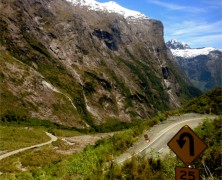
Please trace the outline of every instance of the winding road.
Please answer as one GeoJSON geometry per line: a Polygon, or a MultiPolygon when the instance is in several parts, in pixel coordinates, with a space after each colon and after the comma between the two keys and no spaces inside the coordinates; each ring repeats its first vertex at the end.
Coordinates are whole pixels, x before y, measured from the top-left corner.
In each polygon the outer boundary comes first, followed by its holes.
{"type": "Polygon", "coordinates": [[[142,137],[130,148],[124,153],[115,159],[116,164],[120,164],[131,158],[136,155],[142,155],[148,157],[153,153],[158,153],[165,154],[169,152],[170,152],[170,150],[167,145],[167,144],[172,138],[183,126],[187,125],[191,127],[192,129],[198,126],[198,124],[207,118],[207,119],[211,120],[215,118],[215,116],[205,115],[195,114],[191,113],[193,114],[186,114],[181,116],[177,116],[171,117],[167,120],[151,128],[143,134],[148,134],[151,140],[151,142],[149,142],[145,141],[144,137],[142,137]]]}
{"type": "MultiPolygon", "coordinates": [[[[208,115],[192,114],[184,114],[186,115],[178,116],[174,116],[163,122],[156,125],[145,132],[144,133],[144,134],[148,134],[150,139],[151,139],[151,142],[149,142],[145,141],[144,137],[142,137],[130,148],[114,160],[118,164],[120,164],[131,158],[136,155],[142,155],[147,157],[151,155],[153,153],[159,153],[164,154],[169,152],[170,150],[167,145],[167,144],[174,135],[185,125],[189,125],[192,129],[198,126],[199,123],[206,119],[207,119],[211,120],[215,118],[215,116],[208,115]]],[[[23,148],[16,150],[0,155],[0,160],[15,154],[26,150],[35,148],[43,146],[52,143],[52,142],[57,140],[57,137],[47,132],[46,131],[46,135],[48,135],[51,139],[50,141],[43,143],[23,148]]]]}
{"type": "Polygon", "coordinates": [[[57,140],[57,137],[47,132],[45,132],[47,136],[48,135],[51,139],[51,140],[47,142],[31,146],[19,149],[6,153],[2,155],[0,155],[0,160],[4,159],[5,158],[18,153],[29,149],[40,147],[51,143],[57,140]]]}

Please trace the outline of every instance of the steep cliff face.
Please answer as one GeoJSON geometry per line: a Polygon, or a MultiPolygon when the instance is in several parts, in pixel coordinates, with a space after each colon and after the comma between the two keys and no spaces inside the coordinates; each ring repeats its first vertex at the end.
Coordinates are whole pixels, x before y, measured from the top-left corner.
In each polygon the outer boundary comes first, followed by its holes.
{"type": "Polygon", "coordinates": [[[182,68],[183,69],[194,86],[200,89],[204,92],[214,89],[214,88],[222,86],[222,70],[221,72],[222,64],[222,51],[221,49],[217,49],[210,47],[200,48],[194,49],[196,48],[190,48],[188,44],[187,47],[184,47],[183,44],[177,41],[173,40],[166,42],[167,48],[168,46],[171,50],[177,61],[182,68]]]}
{"type": "Polygon", "coordinates": [[[203,91],[204,92],[214,89],[214,88],[222,86],[222,70],[221,72],[222,64],[222,52],[217,50],[215,51],[208,52],[210,53],[206,55],[200,55],[193,57],[188,58],[180,57],[176,57],[176,58],[178,62],[184,70],[195,87],[197,87],[203,91]]]}
{"type": "Polygon", "coordinates": [[[0,29],[0,36],[1,84],[5,87],[0,90],[3,97],[1,101],[2,110],[1,114],[10,109],[42,119],[49,119],[55,122],[71,126],[82,127],[92,126],[113,121],[129,121],[151,117],[158,111],[179,107],[182,101],[192,96],[188,88],[190,84],[181,78],[167,54],[167,50],[163,38],[163,24],[159,21],[147,18],[126,18],[120,14],[91,10],[84,6],[73,5],[69,1],[59,0],[16,0],[6,1],[2,0],[0,7],[1,12],[0,29]]]}

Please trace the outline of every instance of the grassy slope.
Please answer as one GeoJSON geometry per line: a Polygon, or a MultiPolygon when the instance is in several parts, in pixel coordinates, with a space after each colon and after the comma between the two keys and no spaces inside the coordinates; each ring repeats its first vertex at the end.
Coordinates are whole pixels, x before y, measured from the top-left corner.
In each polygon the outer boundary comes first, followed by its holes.
{"type": "Polygon", "coordinates": [[[219,87],[206,93],[201,96],[198,97],[193,99],[180,109],[180,110],[182,113],[193,112],[202,114],[207,113],[211,113],[221,115],[222,113],[222,87],[219,87]]]}
{"type": "MultiPolygon", "coordinates": [[[[10,54],[5,52],[0,51],[0,77],[1,95],[0,102],[1,106],[0,111],[0,116],[3,116],[8,110],[13,111],[17,114],[25,115],[30,116],[31,112],[35,112],[40,114],[44,111],[45,105],[47,108],[51,108],[52,114],[57,116],[65,125],[81,124],[79,115],[68,99],[62,94],[50,91],[48,98],[47,95],[48,89],[39,89],[45,87],[39,87],[39,83],[43,81],[44,79],[38,75],[35,76],[36,71],[32,68],[27,65],[20,62],[10,54]],[[75,119],[75,122],[72,121],[75,119]]],[[[54,73],[53,69],[51,69],[51,73],[54,73]]]]}
{"type": "Polygon", "coordinates": [[[8,126],[0,126],[0,151],[4,151],[5,150],[10,151],[15,150],[20,148],[29,146],[45,142],[51,139],[50,138],[45,134],[45,130],[47,129],[41,127],[37,128],[24,127],[8,126]]]}
{"type": "MultiPolygon", "coordinates": [[[[94,146],[89,146],[82,152],[76,153],[71,156],[67,158],[56,152],[53,148],[59,146],[59,147],[64,146],[61,141],[59,141],[50,145],[34,150],[27,151],[5,159],[0,167],[0,171],[4,173],[4,174],[0,176],[0,179],[12,179],[16,177],[16,179],[32,179],[41,178],[45,177],[51,179],[63,179],[67,177],[73,178],[79,176],[86,178],[92,176],[96,175],[101,175],[102,171],[102,168],[109,168],[111,161],[112,155],[117,155],[121,153],[126,149],[130,147],[137,139],[138,135],[142,133],[143,128],[147,128],[158,122],[158,118],[151,121],[150,120],[136,125],[127,130],[124,130],[118,133],[111,138],[101,140],[94,146]],[[20,162],[23,168],[27,169],[27,172],[21,172],[21,168],[17,167],[20,162]],[[105,166],[108,162],[108,167],[105,166]],[[43,167],[40,169],[37,167],[43,167]]],[[[74,136],[80,133],[75,131],[66,129],[58,129],[55,127],[49,130],[59,136],[74,136]]],[[[23,129],[22,125],[19,127],[23,129]]],[[[16,122],[14,122],[10,125],[15,126],[12,124],[16,122]]],[[[5,122],[8,124],[10,122],[5,122]]]]}
{"type": "MultiPolygon", "coordinates": [[[[29,150],[22,152],[6,158],[0,162],[0,171],[4,175],[0,175],[0,179],[11,179],[16,178],[17,174],[23,170],[30,171],[61,161],[66,155],[61,154],[56,152],[55,148],[61,150],[70,148],[68,144],[64,143],[61,139],[64,135],[65,137],[78,135],[82,134],[74,130],[64,129],[59,129],[55,128],[51,122],[40,121],[44,126],[37,124],[34,126],[27,125],[20,123],[19,125],[15,122],[1,122],[0,131],[0,152],[5,150],[10,151],[24,147],[30,146],[36,144],[42,143],[47,141],[51,139],[45,134],[45,131],[49,131],[55,134],[59,139],[51,144],[42,147],[29,150]]],[[[31,123],[35,124],[35,120],[31,123]]],[[[22,176],[19,178],[23,179],[23,174],[22,176]]],[[[25,178],[29,179],[28,177],[25,178]]]]}
{"type": "MultiPolygon", "coordinates": [[[[2,177],[12,178],[16,176],[17,179],[22,179],[26,178],[33,179],[42,177],[48,178],[61,179],[79,177],[85,178],[92,177],[96,179],[103,176],[106,179],[110,179],[120,177],[121,174],[126,174],[132,178],[137,176],[139,177],[140,172],[147,172],[150,177],[166,179],[172,177],[173,168],[168,168],[169,164],[182,165],[171,156],[167,156],[163,162],[155,159],[148,160],[150,161],[140,159],[136,160],[135,159],[126,166],[125,170],[121,170],[121,168],[112,166],[112,153],[114,156],[119,154],[132,145],[132,143],[136,141],[138,136],[143,132],[144,128],[148,128],[159,121],[164,119],[167,113],[165,113],[154,119],[135,124],[133,127],[128,126],[130,129],[122,131],[110,138],[100,141],[94,146],[89,146],[82,152],[77,153],[61,161],[62,157],[58,155],[58,159],[53,156],[46,164],[43,159],[45,157],[44,152],[41,149],[38,153],[43,155],[41,159],[39,154],[37,157],[39,157],[37,165],[43,168],[37,170],[36,165],[31,166],[32,171],[28,171],[23,173],[18,170],[10,172],[3,169],[0,170],[6,172],[2,177]],[[107,173],[102,174],[104,167],[107,173]],[[130,174],[129,172],[133,172],[135,174],[130,174]],[[143,168],[147,169],[142,171],[143,168]]],[[[220,118],[214,126],[207,123],[200,128],[201,132],[199,132],[200,136],[208,141],[210,147],[212,145],[212,151],[205,151],[208,153],[203,156],[207,163],[217,166],[211,162],[212,156],[215,158],[221,157],[218,154],[221,144],[217,143],[214,149],[214,146],[217,138],[220,137],[221,129],[218,122],[222,122],[220,118]]],[[[219,98],[221,94],[221,89],[219,88],[200,97],[214,97],[212,101],[219,98]]],[[[22,162],[27,169],[28,165],[28,159],[32,165],[33,161],[31,158],[34,152],[30,152],[26,155],[22,155],[26,161],[22,162]]],[[[56,130],[56,126],[51,124],[47,127],[54,127],[52,131],[64,135],[73,131],[65,130],[56,130]]],[[[199,102],[203,98],[199,98],[199,101],[194,101],[196,102],[194,107],[200,108],[199,102]]],[[[53,152],[51,148],[46,147],[48,155],[53,152]]],[[[12,160],[8,159],[5,163],[14,162],[18,160],[16,159],[12,160]]],[[[210,105],[215,105],[215,103],[210,103],[210,105]]],[[[144,176],[148,174],[140,173],[144,176]]],[[[205,104],[202,104],[205,108],[205,104]]],[[[214,168],[218,170],[218,167],[214,168]]],[[[184,107],[181,111],[185,109],[184,107]]]]}

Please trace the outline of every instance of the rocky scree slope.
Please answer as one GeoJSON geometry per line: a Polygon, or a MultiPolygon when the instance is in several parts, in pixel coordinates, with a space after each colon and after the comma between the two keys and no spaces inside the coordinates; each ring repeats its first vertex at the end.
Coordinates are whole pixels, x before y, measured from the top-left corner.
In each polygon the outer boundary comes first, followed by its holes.
{"type": "Polygon", "coordinates": [[[167,47],[171,49],[173,55],[175,56],[176,60],[184,71],[185,71],[188,77],[193,84],[194,86],[198,88],[204,92],[214,89],[214,88],[222,86],[222,50],[210,47],[202,48],[190,48],[189,45],[186,47],[183,46],[183,44],[177,41],[173,40],[166,42],[167,47]]]}
{"type": "Polygon", "coordinates": [[[156,112],[178,107],[187,99],[191,98],[193,89],[188,81],[181,77],[168,55],[167,49],[163,40],[163,27],[162,22],[144,17],[127,18],[118,13],[91,9],[80,4],[75,5],[69,1],[61,0],[2,0],[0,6],[0,40],[1,98],[1,116],[8,110],[36,118],[50,120],[57,123],[80,128],[93,127],[100,124],[123,121],[128,122],[153,116],[156,112]]]}

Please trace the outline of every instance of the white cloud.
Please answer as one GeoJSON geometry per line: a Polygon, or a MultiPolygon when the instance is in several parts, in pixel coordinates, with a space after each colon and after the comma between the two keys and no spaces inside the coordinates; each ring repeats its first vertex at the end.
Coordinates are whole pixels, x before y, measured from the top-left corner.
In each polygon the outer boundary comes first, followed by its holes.
{"type": "Polygon", "coordinates": [[[193,36],[196,35],[214,33],[222,33],[222,21],[219,21],[211,23],[204,22],[190,21],[183,21],[185,22],[176,23],[172,25],[171,26],[169,22],[168,24],[166,33],[173,35],[171,36],[176,36],[187,35],[189,34],[193,36]]]}
{"type": "Polygon", "coordinates": [[[176,39],[180,41],[184,41],[189,44],[193,47],[211,46],[219,48],[222,48],[222,43],[221,45],[222,39],[222,21],[219,21],[211,23],[194,21],[184,21],[184,22],[172,24],[168,23],[165,27],[165,37],[167,40],[172,39],[176,39]]]}
{"type": "Polygon", "coordinates": [[[205,35],[198,37],[199,36],[193,37],[192,37],[189,39],[188,39],[190,43],[191,41],[190,45],[194,47],[200,47],[199,45],[201,44],[205,46],[206,47],[212,47],[216,46],[216,48],[222,48],[222,34],[218,34],[214,35],[205,35]]]}
{"type": "Polygon", "coordinates": [[[195,46],[196,47],[210,46],[218,48],[222,48],[222,27],[222,11],[221,12],[222,5],[222,0],[199,0],[192,3],[191,2],[187,3],[189,5],[185,5],[180,1],[176,1],[172,2],[164,0],[147,0],[145,1],[151,5],[155,5],[159,7],[159,13],[162,21],[164,25],[164,31],[166,41],[172,39],[176,39],[180,41],[185,42],[191,45],[191,47],[195,46]]]}
{"type": "Polygon", "coordinates": [[[222,5],[222,1],[220,0],[203,0],[203,3],[207,6],[208,10],[209,8],[214,9],[221,9],[222,5]]]}
{"type": "Polygon", "coordinates": [[[158,0],[146,0],[146,2],[160,6],[161,6],[167,9],[172,10],[183,11],[192,12],[194,13],[205,12],[205,9],[201,8],[199,8],[188,6],[184,6],[172,3],[160,1],[158,0]]]}

